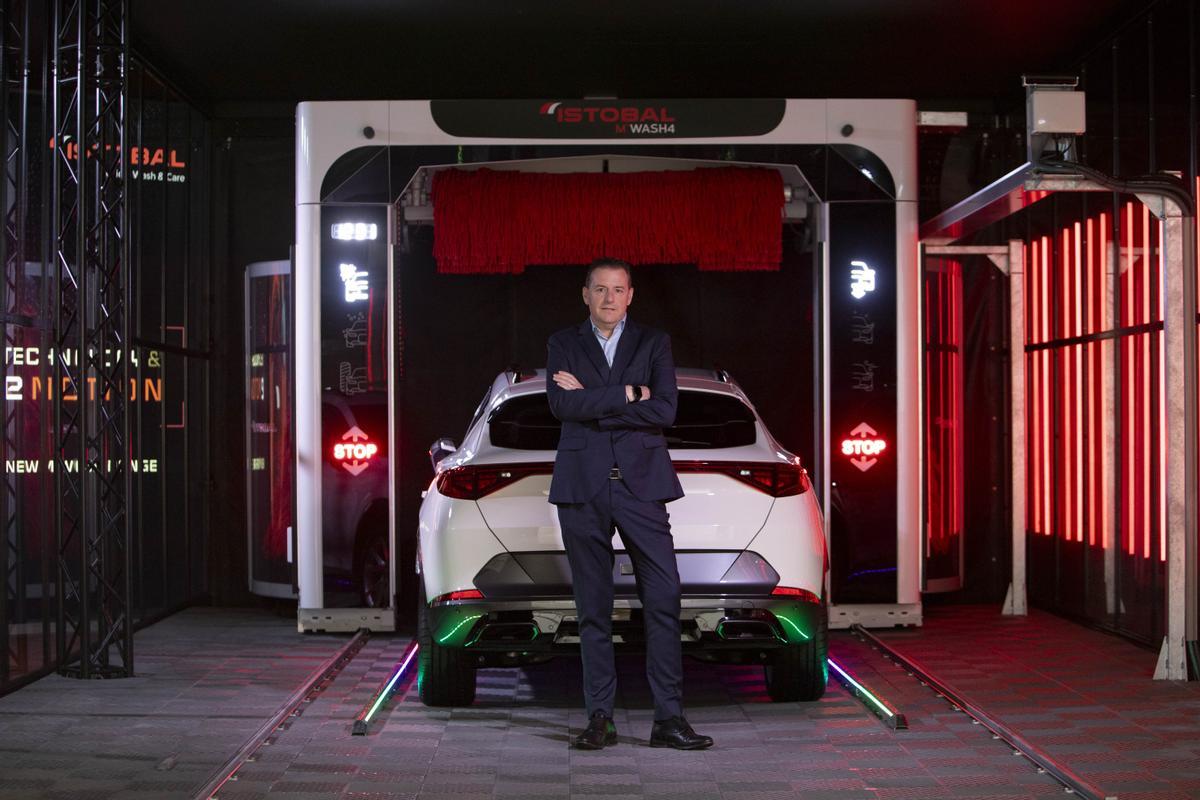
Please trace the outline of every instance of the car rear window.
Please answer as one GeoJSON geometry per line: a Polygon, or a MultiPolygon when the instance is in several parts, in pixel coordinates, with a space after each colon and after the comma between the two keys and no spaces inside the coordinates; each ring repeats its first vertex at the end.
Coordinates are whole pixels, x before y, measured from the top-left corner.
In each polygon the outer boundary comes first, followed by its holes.
{"type": "MultiPolygon", "coordinates": [[[[679,394],[675,424],[663,430],[669,447],[679,449],[709,449],[735,447],[753,444],[757,440],[753,412],[737,398],[722,394],[681,390],[679,394]]],[[[513,449],[538,450],[553,450],[557,448],[561,424],[551,413],[546,394],[540,393],[512,398],[493,411],[488,421],[490,438],[494,446],[513,449]]]]}

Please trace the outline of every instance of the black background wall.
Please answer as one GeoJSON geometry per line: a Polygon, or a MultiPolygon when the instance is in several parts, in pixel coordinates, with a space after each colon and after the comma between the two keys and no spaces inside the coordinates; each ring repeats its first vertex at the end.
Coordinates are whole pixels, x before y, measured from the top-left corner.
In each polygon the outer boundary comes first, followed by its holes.
{"type": "Polygon", "coordinates": [[[272,117],[217,121],[213,127],[213,247],[215,296],[222,299],[212,309],[214,364],[212,376],[213,498],[210,550],[210,594],[217,605],[244,605],[258,603],[247,589],[244,373],[244,276],[247,263],[288,258],[294,241],[294,121],[289,117],[272,117]]]}

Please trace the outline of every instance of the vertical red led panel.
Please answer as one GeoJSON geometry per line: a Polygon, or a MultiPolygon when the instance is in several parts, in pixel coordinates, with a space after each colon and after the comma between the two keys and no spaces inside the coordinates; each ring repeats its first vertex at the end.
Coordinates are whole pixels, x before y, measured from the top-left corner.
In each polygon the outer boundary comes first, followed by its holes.
{"type": "Polygon", "coordinates": [[[1027,242],[1027,378],[1029,434],[1028,487],[1032,507],[1028,515],[1030,538],[1029,586],[1034,602],[1101,620],[1103,624],[1153,640],[1160,634],[1167,524],[1165,412],[1166,408],[1164,311],[1165,231],[1161,222],[1138,200],[1126,197],[1110,212],[1062,219],[1079,205],[1059,204],[1059,225],[1027,242]],[[1110,548],[1113,558],[1096,557],[1110,548]]]}
{"type": "MultiPolygon", "coordinates": [[[[1082,341],[1107,329],[1108,246],[1109,214],[1101,214],[1068,224],[1028,243],[1026,270],[1026,345],[1037,348],[1027,353],[1028,491],[1027,530],[1090,547],[1107,547],[1111,528],[1104,499],[1106,469],[1104,445],[1103,344],[1096,341],[1082,341]]],[[[1142,429],[1152,421],[1142,412],[1143,400],[1139,395],[1137,408],[1132,410],[1127,432],[1142,446],[1142,429]]],[[[1129,321],[1123,318],[1119,324],[1140,324],[1141,294],[1123,291],[1121,296],[1129,301],[1129,321]]],[[[1145,483],[1143,464],[1140,454],[1136,462],[1127,466],[1130,481],[1145,483]]],[[[1142,353],[1129,349],[1132,370],[1141,369],[1142,353]]],[[[1131,386],[1142,387],[1136,375],[1123,365],[1131,386]]],[[[1139,292],[1143,282],[1135,270],[1133,288],[1139,292]]]]}
{"type": "Polygon", "coordinates": [[[927,263],[923,280],[926,328],[925,375],[926,381],[925,434],[927,480],[926,485],[927,524],[925,543],[925,591],[950,591],[961,588],[962,572],[961,558],[963,525],[962,482],[963,459],[962,444],[962,265],[960,261],[935,259],[927,263]]]}
{"type": "Polygon", "coordinates": [[[1134,329],[1120,338],[1122,379],[1120,389],[1122,446],[1120,487],[1123,507],[1121,540],[1126,554],[1143,558],[1165,560],[1165,441],[1162,428],[1165,400],[1162,364],[1164,342],[1162,328],[1163,313],[1162,284],[1163,233],[1161,224],[1143,204],[1128,201],[1123,208],[1123,232],[1120,253],[1122,273],[1120,282],[1121,300],[1120,326],[1134,329]]]}

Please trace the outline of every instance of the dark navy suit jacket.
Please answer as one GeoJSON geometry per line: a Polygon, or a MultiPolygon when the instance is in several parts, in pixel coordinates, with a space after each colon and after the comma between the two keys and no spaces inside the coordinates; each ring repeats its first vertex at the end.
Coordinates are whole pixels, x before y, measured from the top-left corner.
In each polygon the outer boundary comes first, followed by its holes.
{"type": "Polygon", "coordinates": [[[609,479],[611,467],[617,465],[629,490],[642,501],[671,501],[684,496],[667,449],[662,429],[674,423],[678,391],[669,335],[661,331],[636,324],[627,317],[610,369],[588,318],[581,324],[555,333],[548,341],[547,390],[551,412],[563,423],[548,501],[555,504],[586,502],[596,495],[609,479]],[[553,375],[561,370],[572,373],[585,388],[565,391],[554,382],[553,375]],[[626,401],[625,385],[648,385],[652,397],[632,404],[626,401]]]}

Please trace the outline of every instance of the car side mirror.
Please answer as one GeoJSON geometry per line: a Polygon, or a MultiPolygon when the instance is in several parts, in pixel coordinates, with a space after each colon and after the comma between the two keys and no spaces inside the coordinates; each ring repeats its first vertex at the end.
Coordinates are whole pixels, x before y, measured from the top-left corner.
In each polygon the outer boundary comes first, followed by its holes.
{"type": "Polygon", "coordinates": [[[435,441],[431,446],[429,450],[429,454],[433,468],[436,470],[438,463],[448,455],[456,451],[457,448],[453,440],[448,437],[442,437],[435,441]]]}

